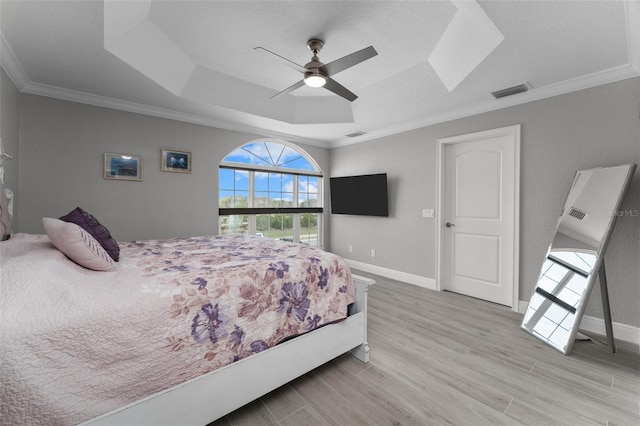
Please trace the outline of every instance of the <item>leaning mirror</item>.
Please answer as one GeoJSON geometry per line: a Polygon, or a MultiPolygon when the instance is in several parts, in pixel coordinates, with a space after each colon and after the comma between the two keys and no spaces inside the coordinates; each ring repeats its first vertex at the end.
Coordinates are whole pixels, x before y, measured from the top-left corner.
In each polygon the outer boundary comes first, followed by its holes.
{"type": "Polygon", "coordinates": [[[590,169],[577,172],[558,221],[554,238],[547,252],[536,287],[533,292],[522,323],[522,328],[564,354],[571,352],[586,305],[597,275],[601,287],[608,343],[615,352],[613,339],[604,265],[604,254],[620,207],[636,167],[635,163],[622,166],[590,169]]]}

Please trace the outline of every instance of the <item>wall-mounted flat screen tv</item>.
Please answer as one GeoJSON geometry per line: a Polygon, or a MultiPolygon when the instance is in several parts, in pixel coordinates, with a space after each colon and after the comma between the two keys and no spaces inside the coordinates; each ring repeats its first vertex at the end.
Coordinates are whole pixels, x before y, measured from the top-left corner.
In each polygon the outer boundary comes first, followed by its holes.
{"type": "Polygon", "coordinates": [[[339,177],[334,177],[330,178],[330,188],[331,210],[332,214],[364,215],[369,216],[379,216],[388,217],[387,173],[381,173],[379,174],[339,177]]]}

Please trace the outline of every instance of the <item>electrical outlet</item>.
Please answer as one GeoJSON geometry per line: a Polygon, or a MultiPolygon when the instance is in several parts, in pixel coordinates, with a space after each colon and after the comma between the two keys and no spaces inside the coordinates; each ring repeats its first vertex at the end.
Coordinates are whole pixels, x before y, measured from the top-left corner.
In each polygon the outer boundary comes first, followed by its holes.
{"type": "Polygon", "coordinates": [[[371,249],[371,257],[375,258],[376,256],[376,251],[375,249],[371,249]]]}
{"type": "Polygon", "coordinates": [[[348,252],[351,253],[353,252],[353,247],[354,246],[350,245],[348,247],[348,252]]]}

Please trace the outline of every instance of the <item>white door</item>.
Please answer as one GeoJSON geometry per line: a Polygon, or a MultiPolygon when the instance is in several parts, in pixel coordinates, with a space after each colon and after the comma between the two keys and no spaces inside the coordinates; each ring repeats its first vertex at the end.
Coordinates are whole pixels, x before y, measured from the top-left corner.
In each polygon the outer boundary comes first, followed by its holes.
{"type": "Polygon", "coordinates": [[[518,268],[519,138],[519,125],[506,128],[440,140],[444,150],[441,188],[442,192],[441,224],[442,246],[442,289],[451,291],[517,308],[518,268]]]}

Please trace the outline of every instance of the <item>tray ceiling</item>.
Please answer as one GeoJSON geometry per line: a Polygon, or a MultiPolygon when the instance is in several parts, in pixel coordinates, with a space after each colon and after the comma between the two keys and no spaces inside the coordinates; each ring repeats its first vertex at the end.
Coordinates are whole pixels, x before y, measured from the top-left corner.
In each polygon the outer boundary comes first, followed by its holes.
{"type": "Polygon", "coordinates": [[[3,67],[21,91],[329,147],[357,142],[418,127],[640,75],[640,7],[638,2],[614,1],[327,1],[3,1],[0,5],[3,67]],[[270,97],[303,78],[301,74],[253,48],[261,46],[303,66],[312,56],[306,45],[308,38],[320,38],[326,43],[319,55],[324,64],[371,45],[379,55],[337,74],[334,79],[359,97],[351,103],[323,89],[302,88],[275,100],[270,97]],[[491,92],[524,83],[533,87],[527,92],[496,100],[491,92]],[[353,139],[344,135],[365,132],[353,139]]]}

